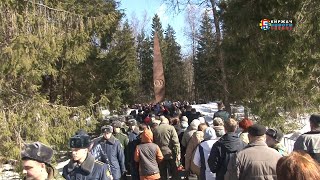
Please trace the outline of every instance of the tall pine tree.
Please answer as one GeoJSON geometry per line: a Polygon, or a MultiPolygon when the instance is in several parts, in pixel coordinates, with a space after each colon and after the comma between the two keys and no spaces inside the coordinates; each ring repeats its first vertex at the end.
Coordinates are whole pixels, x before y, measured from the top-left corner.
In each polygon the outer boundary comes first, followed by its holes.
{"type": "Polygon", "coordinates": [[[217,59],[215,45],[215,39],[213,31],[213,24],[207,12],[205,12],[200,27],[198,44],[196,56],[193,63],[194,65],[194,77],[196,93],[196,97],[200,99],[210,100],[214,100],[214,98],[222,98],[220,95],[220,90],[218,85],[219,81],[219,77],[220,75],[216,63],[217,59]]]}

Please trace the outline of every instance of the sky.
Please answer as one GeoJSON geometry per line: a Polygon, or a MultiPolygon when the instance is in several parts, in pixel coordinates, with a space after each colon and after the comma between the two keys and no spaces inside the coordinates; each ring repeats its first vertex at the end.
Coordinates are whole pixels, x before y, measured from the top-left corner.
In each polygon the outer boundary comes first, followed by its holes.
{"type": "Polygon", "coordinates": [[[185,22],[184,18],[185,14],[184,12],[179,13],[179,14],[171,11],[167,4],[163,3],[162,4],[162,0],[121,0],[121,2],[120,9],[124,9],[125,11],[126,17],[129,21],[130,22],[133,16],[134,17],[135,17],[141,21],[143,21],[145,14],[147,14],[148,20],[146,24],[145,29],[148,33],[152,31],[151,30],[152,19],[155,14],[159,14],[158,15],[162,24],[163,29],[165,30],[169,24],[172,26],[176,33],[176,39],[177,41],[181,46],[183,52],[181,53],[185,54],[187,50],[187,43],[186,38],[184,35],[185,22]]]}

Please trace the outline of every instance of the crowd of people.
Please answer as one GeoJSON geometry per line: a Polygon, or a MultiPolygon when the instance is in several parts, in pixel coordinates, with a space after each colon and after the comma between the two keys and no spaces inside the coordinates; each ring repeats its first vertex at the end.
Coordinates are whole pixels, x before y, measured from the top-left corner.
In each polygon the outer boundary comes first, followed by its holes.
{"type": "Polygon", "coordinates": [[[28,144],[21,154],[24,170],[26,174],[26,179],[42,180],[46,179],[89,180],[93,179],[110,180],[138,179],[149,180],[186,179],[196,178],[202,180],[258,180],[262,179],[295,180],[320,180],[320,115],[315,114],[310,116],[310,123],[311,131],[300,136],[294,144],[294,151],[289,154],[281,142],[284,134],[278,129],[266,127],[247,118],[236,120],[232,118],[228,112],[224,110],[223,103],[218,103],[218,110],[211,119],[205,118],[190,105],[181,103],[173,103],[167,106],[161,104],[142,106],[138,107],[138,112],[132,111],[128,116],[118,119],[114,119],[101,127],[101,136],[91,139],[87,132],[83,130],[77,131],[74,136],[70,137],[69,143],[72,153],[69,163],[63,168],[62,177],[56,174],[51,164],[53,150],[45,144],[38,142],[28,144]]]}

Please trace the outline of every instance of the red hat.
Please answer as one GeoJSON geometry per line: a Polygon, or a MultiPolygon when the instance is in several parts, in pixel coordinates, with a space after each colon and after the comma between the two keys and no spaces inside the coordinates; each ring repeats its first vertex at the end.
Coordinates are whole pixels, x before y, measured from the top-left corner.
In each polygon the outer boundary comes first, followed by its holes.
{"type": "Polygon", "coordinates": [[[250,119],[246,118],[245,118],[239,122],[239,127],[243,129],[245,131],[247,131],[248,127],[252,126],[253,124],[253,123],[250,119]]]}

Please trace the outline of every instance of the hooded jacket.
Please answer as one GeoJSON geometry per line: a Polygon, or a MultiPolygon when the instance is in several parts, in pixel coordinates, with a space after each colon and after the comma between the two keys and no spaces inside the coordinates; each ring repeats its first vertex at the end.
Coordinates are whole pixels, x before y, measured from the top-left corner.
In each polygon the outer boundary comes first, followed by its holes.
{"type": "Polygon", "coordinates": [[[163,156],[160,149],[156,144],[152,143],[153,139],[153,135],[151,131],[151,130],[146,129],[141,135],[141,144],[137,146],[135,151],[134,160],[139,163],[139,173],[141,178],[144,179],[159,179],[160,177],[160,173],[158,166],[158,162],[162,161],[163,160],[163,156]]]}
{"type": "Polygon", "coordinates": [[[211,171],[211,172],[216,173],[216,179],[219,180],[223,180],[225,174],[227,170],[227,166],[231,157],[237,152],[243,149],[247,144],[242,141],[237,135],[236,133],[229,132],[222,136],[212,147],[209,158],[208,159],[208,164],[211,171]]]}
{"type": "Polygon", "coordinates": [[[214,180],[215,178],[215,174],[211,172],[211,171],[208,165],[207,161],[210,154],[211,149],[213,145],[217,140],[218,139],[209,139],[211,140],[206,140],[201,143],[197,148],[194,155],[193,162],[196,166],[200,167],[200,174],[201,180],[214,180]],[[204,163],[204,168],[203,166],[204,163]]]}
{"type": "Polygon", "coordinates": [[[188,146],[188,142],[189,142],[191,138],[194,133],[195,132],[196,132],[200,123],[200,121],[198,120],[193,120],[190,125],[184,133],[182,138],[181,145],[186,148],[188,146]]]}

